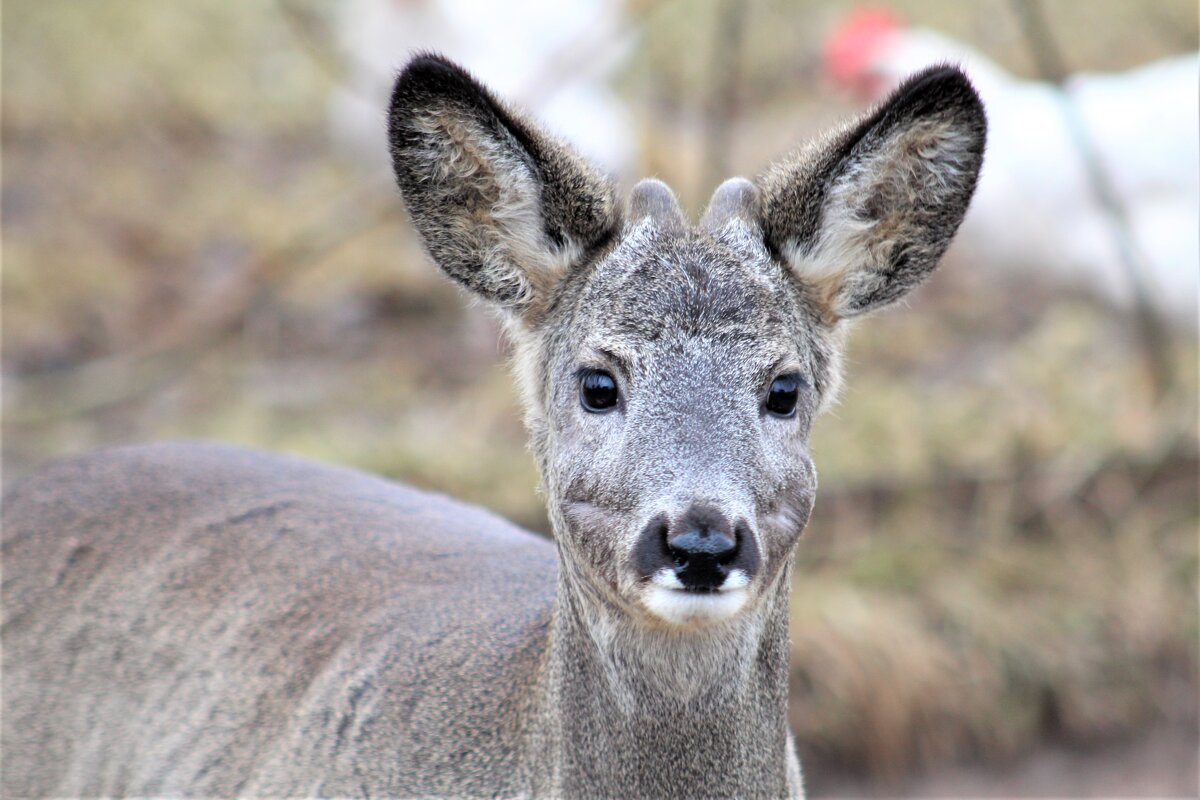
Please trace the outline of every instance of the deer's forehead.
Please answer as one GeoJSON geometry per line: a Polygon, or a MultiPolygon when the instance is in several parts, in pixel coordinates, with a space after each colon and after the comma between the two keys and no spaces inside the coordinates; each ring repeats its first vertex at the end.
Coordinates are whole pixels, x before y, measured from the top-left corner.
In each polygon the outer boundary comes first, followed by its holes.
{"type": "Polygon", "coordinates": [[[644,224],[632,232],[593,270],[578,300],[579,327],[591,340],[597,337],[654,342],[685,337],[716,341],[788,339],[796,336],[796,301],[779,265],[772,261],[763,247],[747,246],[735,240],[699,232],[669,234],[644,224]]]}

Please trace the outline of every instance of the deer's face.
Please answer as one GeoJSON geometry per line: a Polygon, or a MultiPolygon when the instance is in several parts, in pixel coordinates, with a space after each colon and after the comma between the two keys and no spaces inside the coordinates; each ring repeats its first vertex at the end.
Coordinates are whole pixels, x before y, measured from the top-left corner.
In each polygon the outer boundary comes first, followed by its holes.
{"type": "Polygon", "coordinates": [[[640,183],[622,209],[611,186],[574,155],[504,107],[457,66],[428,55],[414,60],[397,81],[389,116],[397,181],[428,250],[447,274],[501,309],[515,345],[518,372],[566,579],[576,590],[624,610],[645,624],[680,628],[719,624],[754,606],[781,577],[811,510],[817,481],[807,447],[811,421],[836,392],[842,321],[898,299],[931,272],[966,210],[981,163],[985,125],[979,100],[961,72],[943,67],[918,75],[862,120],[793,156],[754,182],[735,179],[719,188],[698,229],[687,225],[669,189],[654,180],[640,183]]]}
{"type": "MultiPolygon", "coordinates": [[[[565,282],[546,334],[544,474],[560,544],[583,579],[646,620],[675,625],[708,624],[735,615],[780,575],[808,518],[817,482],[807,448],[809,430],[830,378],[830,343],[802,286],[769,253],[753,224],[734,214],[699,230],[689,230],[672,214],[629,219],[620,238],[594,267],[565,282]]],[[[665,186],[643,183],[635,192],[670,200],[665,186]]]]}

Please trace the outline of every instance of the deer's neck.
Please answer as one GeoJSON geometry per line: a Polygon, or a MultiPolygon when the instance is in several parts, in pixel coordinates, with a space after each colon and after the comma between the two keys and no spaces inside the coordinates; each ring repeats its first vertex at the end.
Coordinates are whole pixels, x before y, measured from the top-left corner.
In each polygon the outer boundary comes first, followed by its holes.
{"type": "Polygon", "coordinates": [[[535,781],[546,780],[545,793],[557,795],[659,796],[788,795],[787,670],[787,574],[781,576],[766,602],[729,623],[698,631],[680,632],[645,627],[562,574],[541,684],[542,692],[530,739],[535,781]]]}

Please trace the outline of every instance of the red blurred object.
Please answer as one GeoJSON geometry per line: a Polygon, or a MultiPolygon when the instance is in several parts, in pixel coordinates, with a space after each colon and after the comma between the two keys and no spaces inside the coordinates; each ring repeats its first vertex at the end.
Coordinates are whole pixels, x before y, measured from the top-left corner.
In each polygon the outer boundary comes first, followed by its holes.
{"type": "Polygon", "coordinates": [[[869,97],[877,95],[881,87],[872,85],[878,81],[873,77],[869,66],[887,46],[889,41],[896,36],[903,26],[900,18],[889,9],[881,7],[855,9],[829,34],[824,51],[825,72],[840,89],[855,91],[869,97]]]}

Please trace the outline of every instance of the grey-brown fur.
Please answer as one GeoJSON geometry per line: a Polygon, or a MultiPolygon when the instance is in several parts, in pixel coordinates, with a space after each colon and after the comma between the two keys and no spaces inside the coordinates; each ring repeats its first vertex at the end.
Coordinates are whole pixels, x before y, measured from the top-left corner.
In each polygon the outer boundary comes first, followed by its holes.
{"type": "Polygon", "coordinates": [[[459,68],[435,56],[421,56],[398,79],[389,116],[397,178],[415,224],[440,267],[500,310],[511,334],[529,427],[555,534],[552,546],[475,509],[352,472],[218,446],[172,445],[114,450],[61,463],[14,487],[4,505],[4,796],[125,794],[644,797],[802,796],[800,773],[786,722],[788,600],[792,554],[812,506],[817,478],[806,448],[811,422],[836,392],[842,320],[900,297],[932,269],[965,211],[979,166],[984,134],[983,112],[965,78],[949,67],[924,72],[874,112],[753,181],[733,180],[718,190],[698,229],[688,226],[668,188],[654,181],[638,185],[622,215],[611,186],[575,156],[499,103],[459,68]],[[701,525],[707,542],[724,529],[740,554],[708,594],[687,589],[685,567],[653,561],[686,525],[701,525]],[[600,414],[582,408],[579,382],[588,369],[607,370],[619,386],[618,405],[600,414]],[[768,414],[764,397],[782,374],[798,375],[801,386],[794,416],[768,414]]]}

